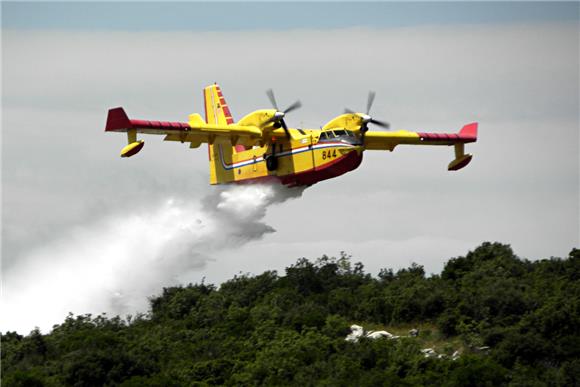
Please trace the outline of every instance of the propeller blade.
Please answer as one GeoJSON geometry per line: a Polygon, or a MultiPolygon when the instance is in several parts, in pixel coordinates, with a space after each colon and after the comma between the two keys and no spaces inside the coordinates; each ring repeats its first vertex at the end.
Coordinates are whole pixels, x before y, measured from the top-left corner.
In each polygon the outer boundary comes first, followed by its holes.
{"type": "Polygon", "coordinates": [[[297,109],[299,109],[302,105],[300,101],[301,100],[298,100],[295,102],[283,111],[285,114],[297,109]]]}
{"type": "Polygon", "coordinates": [[[289,130],[283,118],[280,122],[286,134],[287,138],[291,138],[289,130]]]}
{"type": "Polygon", "coordinates": [[[272,89],[268,89],[266,92],[267,95],[271,103],[276,110],[277,111],[279,110],[278,107],[274,94],[273,90],[272,89]]]}
{"type": "Polygon", "coordinates": [[[373,91],[369,91],[367,103],[367,107],[366,114],[369,115],[370,110],[374,101],[376,93],[373,91]]]}
{"type": "Polygon", "coordinates": [[[365,133],[369,130],[368,125],[370,122],[382,128],[389,129],[390,127],[389,123],[382,121],[374,119],[370,116],[370,110],[372,106],[375,99],[376,93],[373,91],[369,91],[367,101],[366,112],[366,116],[355,112],[352,110],[347,108],[343,111],[347,114],[358,114],[361,116],[362,120],[360,128],[360,138],[361,144],[364,144],[365,133]]]}
{"type": "Polygon", "coordinates": [[[378,126],[382,127],[386,129],[389,129],[390,127],[389,123],[373,119],[371,119],[370,122],[378,126]]]}

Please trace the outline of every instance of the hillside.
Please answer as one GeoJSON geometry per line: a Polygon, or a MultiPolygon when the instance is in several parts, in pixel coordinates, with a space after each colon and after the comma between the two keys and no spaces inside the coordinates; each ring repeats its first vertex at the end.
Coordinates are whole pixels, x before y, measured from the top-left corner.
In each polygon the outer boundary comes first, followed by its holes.
{"type": "Polygon", "coordinates": [[[281,385],[370,386],[386,385],[515,386],[580,385],[580,250],[574,249],[566,259],[553,258],[532,262],[518,258],[507,244],[485,243],[465,256],[449,259],[440,275],[426,277],[423,268],[417,264],[397,272],[385,268],[375,276],[365,273],[363,266],[344,254],[338,258],[301,259],[282,274],[267,272],[254,276],[237,276],[218,287],[204,283],[164,289],[162,294],[151,299],[149,313],[124,320],[118,317],[70,315],[47,336],[35,331],[24,337],[13,332],[2,334],[2,386],[92,386],[115,385],[130,386],[281,385]],[[380,338],[375,340],[362,337],[356,343],[345,340],[352,324],[362,325],[366,330],[385,330],[401,337],[394,339],[380,338]],[[427,348],[442,356],[426,356],[421,350],[427,348]],[[408,330],[419,329],[418,337],[408,337],[408,330]]]}

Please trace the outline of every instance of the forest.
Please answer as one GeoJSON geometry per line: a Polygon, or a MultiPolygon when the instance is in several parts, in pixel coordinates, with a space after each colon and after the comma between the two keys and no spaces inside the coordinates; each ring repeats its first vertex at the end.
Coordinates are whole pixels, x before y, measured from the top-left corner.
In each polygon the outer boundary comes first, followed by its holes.
{"type": "Polygon", "coordinates": [[[281,274],[271,270],[258,275],[238,275],[219,286],[203,283],[164,288],[161,294],[151,297],[149,310],[137,316],[70,315],[45,335],[35,329],[26,336],[4,331],[1,336],[1,377],[3,386],[294,386],[580,386],[580,249],[573,249],[567,257],[531,261],[517,257],[508,244],[485,242],[465,255],[448,259],[441,274],[426,275],[423,267],[416,264],[397,271],[387,268],[373,274],[366,273],[363,265],[344,253],[337,257],[323,256],[314,260],[300,259],[281,274]],[[399,337],[368,338],[363,335],[357,340],[345,340],[353,324],[361,325],[366,331],[386,331],[399,337]]]}

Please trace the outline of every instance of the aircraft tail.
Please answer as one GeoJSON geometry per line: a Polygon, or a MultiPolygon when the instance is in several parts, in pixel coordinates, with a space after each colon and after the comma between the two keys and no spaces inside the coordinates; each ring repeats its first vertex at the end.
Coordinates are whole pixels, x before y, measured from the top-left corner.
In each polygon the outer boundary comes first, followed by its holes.
{"type": "Polygon", "coordinates": [[[210,124],[227,125],[234,123],[231,113],[222,93],[221,89],[217,83],[204,88],[204,98],[206,122],[210,124]]]}
{"type": "MultiPolygon", "coordinates": [[[[210,184],[219,184],[233,181],[232,171],[226,169],[224,166],[226,162],[231,163],[232,157],[235,152],[245,150],[244,146],[236,145],[235,147],[228,143],[222,143],[216,144],[211,140],[208,145],[210,173],[210,184]]],[[[208,124],[225,125],[229,125],[234,123],[231,113],[220,88],[218,84],[213,84],[204,89],[205,118],[208,124]]]]}

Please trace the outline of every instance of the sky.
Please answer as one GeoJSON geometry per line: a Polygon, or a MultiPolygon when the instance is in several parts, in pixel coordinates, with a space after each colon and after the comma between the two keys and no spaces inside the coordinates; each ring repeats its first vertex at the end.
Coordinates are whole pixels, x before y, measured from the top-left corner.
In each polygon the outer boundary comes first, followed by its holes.
{"type": "Polygon", "coordinates": [[[4,310],[23,317],[0,325],[0,330],[15,329],[25,332],[36,325],[46,330],[68,313],[123,313],[146,309],[146,297],[160,292],[162,287],[203,280],[216,284],[240,274],[284,269],[301,257],[314,258],[346,251],[375,275],[382,268],[403,268],[416,261],[430,273],[439,273],[447,259],[467,253],[485,240],[511,244],[517,255],[531,260],[565,255],[579,244],[579,3],[561,3],[163,3],[2,3],[2,270],[4,310]],[[264,90],[274,88],[280,106],[301,99],[303,107],[287,116],[288,125],[318,128],[347,108],[363,110],[369,89],[377,92],[372,114],[397,129],[453,133],[473,120],[480,123],[478,142],[465,147],[474,157],[470,165],[456,173],[445,170],[453,157],[452,147],[399,147],[393,152],[366,152],[360,168],[341,177],[316,184],[295,196],[272,199],[268,190],[249,194],[261,197],[258,208],[249,208],[248,194],[210,187],[206,151],[148,136],[146,146],[136,157],[119,159],[125,137],[103,132],[108,107],[123,106],[132,118],[185,121],[188,114],[202,110],[202,87],[218,81],[235,119],[269,104],[264,90]],[[230,227],[218,238],[203,233],[220,223],[211,223],[229,210],[230,227]],[[23,305],[36,305],[30,313],[23,313],[23,305]],[[184,248],[191,253],[191,260],[183,259],[184,248]],[[228,205],[232,200],[239,204],[234,211],[228,205]]]}
{"type": "Polygon", "coordinates": [[[385,28],[428,25],[471,24],[564,21],[576,21],[578,17],[578,6],[573,2],[496,2],[492,4],[484,2],[373,2],[354,1],[348,2],[223,2],[202,3],[180,2],[14,2],[3,3],[3,8],[6,15],[3,19],[3,27],[9,29],[92,30],[104,31],[113,30],[136,31],[232,31],[265,29],[278,30],[307,28],[323,29],[362,26],[373,28],[385,28]]]}

